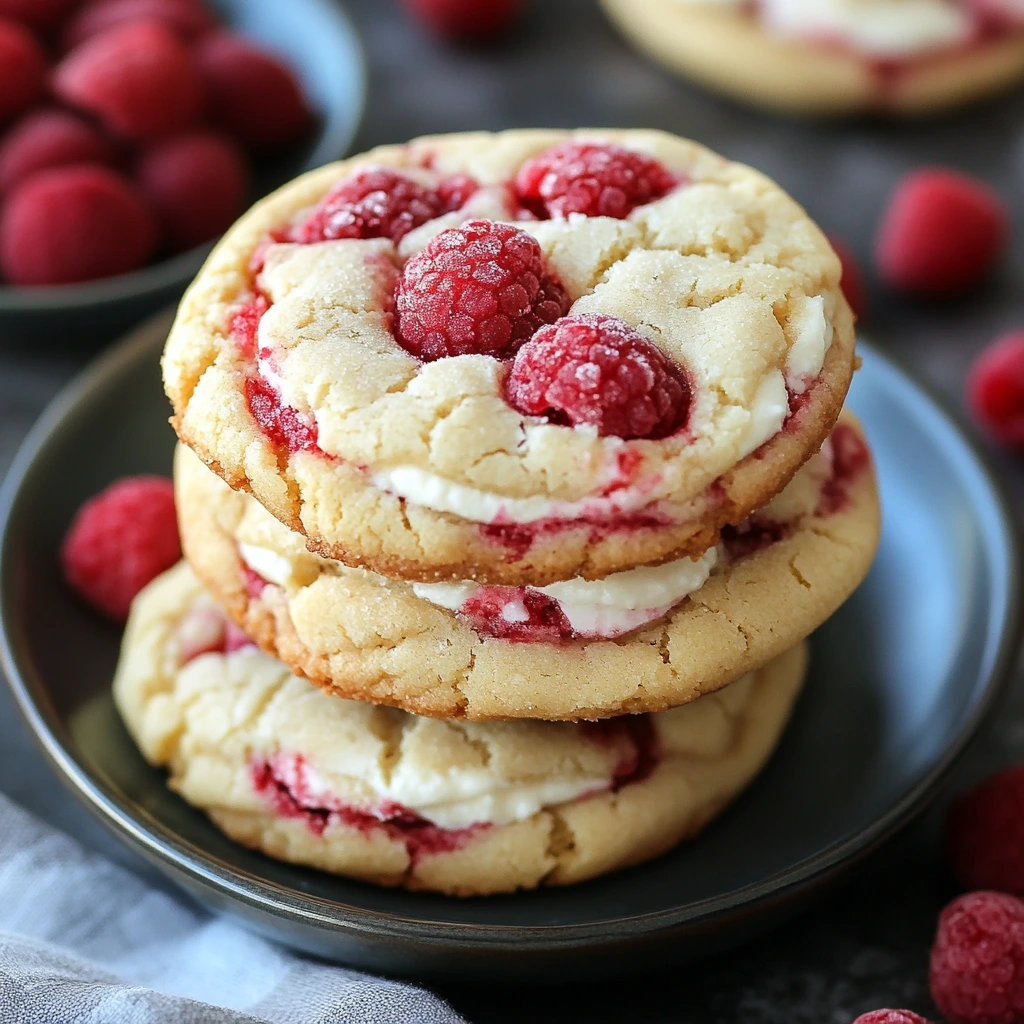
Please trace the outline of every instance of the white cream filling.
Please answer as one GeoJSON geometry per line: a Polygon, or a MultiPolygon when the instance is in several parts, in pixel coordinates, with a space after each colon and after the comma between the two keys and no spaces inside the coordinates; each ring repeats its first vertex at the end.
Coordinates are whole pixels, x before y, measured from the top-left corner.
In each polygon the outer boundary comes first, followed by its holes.
{"type": "Polygon", "coordinates": [[[781,429],[789,412],[789,397],[785,379],[781,371],[776,370],[765,375],[759,386],[750,410],[750,417],[741,437],[737,459],[741,459],[752,453],[781,429]]]}
{"type": "Polygon", "coordinates": [[[813,380],[820,375],[826,354],[833,341],[834,329],[827,313],[825,298],[821,296],[802,296],[792,299],[785,330],[790,344],[786,367],[786,384],[795,394],[802,394],[813,380]]]}
{"type": "Polygon", "coordinates": [[[239,552],[245,564],[267,582],[283,587],[289,586],[293,579],[293,567],[291,561],[273,550],[239,541],[238,546],[239,552]]]}

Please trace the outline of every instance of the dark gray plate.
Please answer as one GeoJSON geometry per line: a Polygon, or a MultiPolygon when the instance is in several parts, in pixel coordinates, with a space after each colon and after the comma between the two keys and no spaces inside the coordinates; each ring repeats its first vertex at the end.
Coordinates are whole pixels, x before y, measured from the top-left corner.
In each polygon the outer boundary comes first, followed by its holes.
{"type": "Polygon", "coordinates": [[[4,530],[0,547],[0,652],[15,695],[39,742],[64,780],[107,825],[200,899],[238,915],[253,927],[299,947],[370,968],[424,975],[550,975],[651,965],[706,953],[753,935],[875,846],[922,809],[997,697],[1015,642],[1017,553],[1003,502],[973,449],[938,407],[882,356],[868,347],[850,399],[873,441],[884,496],[885,526],[881,550],[867,583],[815,637],[811,679],[778,754],[752,788],[699,839],[645,866],[572,888],[488,899],[456,900],[384,890],[280,864],[235,845],[164,787],[162,775],[144,764],[117,719],[108,692],[120,637],[76,602],[62,584],[56,557],[59,541],[78,503],[117,476],[145,471],[168,473],[173,443],[156,360],[168,322],[152,322],[94,366],[55,403],[27,440],[0,495],[4,530]]]}

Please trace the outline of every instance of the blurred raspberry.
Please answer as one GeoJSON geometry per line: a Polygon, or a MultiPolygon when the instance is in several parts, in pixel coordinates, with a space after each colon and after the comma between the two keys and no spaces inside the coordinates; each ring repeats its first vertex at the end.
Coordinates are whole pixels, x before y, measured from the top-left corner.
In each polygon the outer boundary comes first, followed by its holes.
{"type": "Polygon", "coordinates": [[[547,271],[540,246],[534,237],[512,225],[473,219],[458,228],[442,231],[405,265],[396,290],[397,338],[406,350],[425,361],[467,354],[482,354],[503,357],[511,355],[541,326],[552,322],[568,310],[570,300],[561,283],[547,271]]]}
{"type": "Polygon", "coordinates": [[[687,420],[691,393],[684,375],[661,350],[618,318],[597,313],[567,317],[541,329],[517,354],[507,385],[508,400],[515,408],[530,415],[546,416],[554,423],[596,426],[601,436],[617,436],[625,439],[662,438],[676,431],[687,420]]]}
{"type": "Polygon", "coordinates": [[[216,237],[226,230],[242,210],[248,183],[248,172],[244,156],[230,140],[214,132],[196,132],[156,144],[141,155],[137,170],[138,182],[161,223],[165,239],[174,251],[184,250],[216,237]]]}
{"type": "Polygon", "coordinates": [[[930,1024],[926,1019],[911,1011],[905,1010],[881,1009],[863,1014],[854,1020],[851,1024],[930,1024]]]}
{"type": "Polygon", "coordinates": [[[45,54],[33,35],[23,26],[13,21],[0,19],[0,123],[19,115],[41,99],[46,90],[47,64],[45,54]]]}
{"type": "Polygon", "coordinates": [[[841,289],[858,321],[863,321],[867,311],[867,291],[862,270],[852,250],[841,241],[833,236],[829,236],[829,240],[839,259],[842,266],[841,289]]]}
{"type": "Polygon", "coordinates": [[[62,284],[92,280],[130,271],[142,265],[156,248],[157,232],[152,214],[135,185],[108,168],[86,165],[41,171],[22,182],[7,199],[0,222],[0,270],[9,282],[20,285],[62,284]]]}
{"type": "Polygon", "coordinates": [[[209,36],[200,42],[197,55],[207,93],[211,116],[220,127],[244,145],[254,150],[270,150],[296,140],[309,127],[312,115],[295,76],[286,64],[241,38],[222,31],[209,36]]]}
{"type": "Polygon", "coordinates": [[[29,114],[16,124],[0,141],[0,197],[36,171],[55,167],[86,163],[111,164],[115,158],[114,147],[95,127],[75,114],[54,108],[41,110],[29,114]]]}
{"type": "Polygon", "coordinates": [[[504,34],[522,14],[524,0],[403,0],[406,9],[430,29],[445,38],[465,42],[486,42],[504,34]]]}
{"type": "Polygon", "coordinates": [[[78,512],[64,540],[61,555],[65,576],[72,588],[99,612],[118,622],[126,621],[132,599],[158,575],[176,563],[181,556],[171,481],[154,475],[121,479],[85,503],[78,512]]]}
{"type": "Polygon", "coordinates": [[[880,275],[892,288],[923,296],[942,297],[967,290],[990,272],[1006,245],[1009,233],[1009,213],[1000,198],[980,181],[953,171],[931,168],[907,175],[897,187],[890,200],[876,238],[876,258],[880,275]]]}
{"type": "Polygon", "coordinates": [[[0,0],[0,18],[19,22],[37,31],[53,28],[75,5],[78,0],[0,0]]]}
{"type": "Polygon", "coordinates": [[[217,23],[215,17],[206,6],[197,0],[95,0],[81,8],[65,27],[61,40],[65,52],[95,36],[128,23],[143,20],[159,22],[186,42],[191,42],[215,28],[217,23]]]}
{"type": "Polygon", "coordinates": [[[971,370],[967,384],[967,402],[974,416],[994,439],[1011,447],[1024,449],[1024,331],[1009,332],[995,341],[978,356],[971,370]]]}

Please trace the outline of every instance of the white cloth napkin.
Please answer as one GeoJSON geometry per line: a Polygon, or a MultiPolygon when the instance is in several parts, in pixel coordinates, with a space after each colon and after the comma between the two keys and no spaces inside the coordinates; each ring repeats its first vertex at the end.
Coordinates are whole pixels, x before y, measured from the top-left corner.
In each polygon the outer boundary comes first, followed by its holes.
{"type": "Polygon", "coordinates": [[[38,821],[0,794],[0,1024],[317,1024],[460,1024],[462,1019],[442,1001],[421,989],[298,957],[142,882],[133,874],[83,849],[77,842],[38,821]]]}

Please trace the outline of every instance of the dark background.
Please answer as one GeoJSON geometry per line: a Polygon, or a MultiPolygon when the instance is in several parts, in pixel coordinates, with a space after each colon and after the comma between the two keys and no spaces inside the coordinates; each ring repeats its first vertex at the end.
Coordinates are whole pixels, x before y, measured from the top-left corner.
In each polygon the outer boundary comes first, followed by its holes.
{"type": "MultiPolygon", "coordinates": [[[[591,0],[534,0],[529,16],[511,38],[486,50],[459,50],[437,43],[405,21],[395,0],[348,0],[347,7],[364,39],[370,70],[368,109],[353,151],[426,133],[528,126],[658,127],[686,135],[767,172],[803,203],[826,231],[842,238],[869,267],[872,235],[889,191],[902,172],[927,163],[955,166],[978,175],[996,186],[1014,210],[1014,245],[995,280],[971,298],[948,305],[917,305],[898,300],[873,283],[870,310],[862,332],[912,369],[953,405],[962,407],[962,385],[973,356],[997,333],[1024,326],[1024,189],[1024,93],[923,123],[797,123],[753,113],[676,81],[636,56],[617,38],[591,0]]],[[[937,1016],[927,997],[927,956],[938,909],[956,893],[941,858],[939,809],[861,869],[829,897],[768,938],[706,963],[647,978],[600,977],[562,987],[474,990],[448,984],[442,993],[473,1022],[640,1021],[685,1024],[848,1024],[858,1013],[880,1006],[905,1006],[937,1016]]],[[[30,743],[5,690],[0,689],[0,778],[4,790],[29,809],[142,873],[151,874],[102,831],[56,782],[30,743]]],[[[5,471],[27,429],[49,399],[93,354],[64,348],[5,349],[0,337],[0,473],[5,471]]],[[[1001,763],[1024,756],[1024,695],[1020,686],[980,739],[958,776],[958,785],[1001,763]]],[[[1024,480],[1017,459],[995,452],[996,462],[1020,510],[1024,480]]]]}

